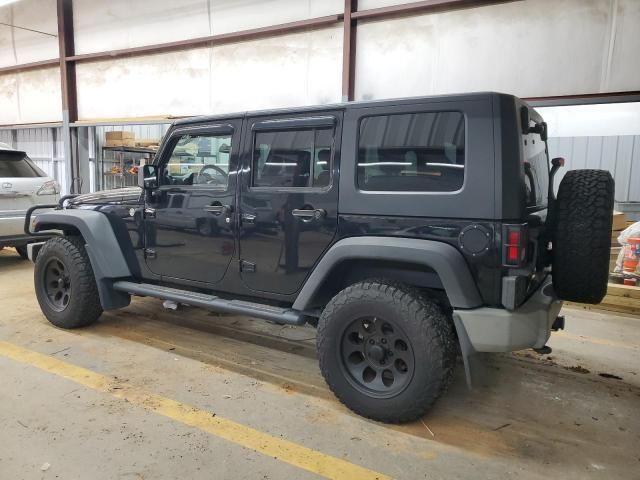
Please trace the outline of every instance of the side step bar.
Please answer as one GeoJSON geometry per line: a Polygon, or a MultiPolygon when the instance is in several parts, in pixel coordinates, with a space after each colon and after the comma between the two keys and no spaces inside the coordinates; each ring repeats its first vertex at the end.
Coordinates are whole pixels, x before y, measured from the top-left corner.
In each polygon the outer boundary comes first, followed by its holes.
{"type": "Polygon", "coordinates": [[[227,300],[216,296],[155,285],[125,281],[116,281],[113,285],[114,290],[136,295],[147,296],[203,308],[211,311],[246,315],[285,324],[303,325],[306,321],[302,312],[294,310],[238,300],[227,300]]]}

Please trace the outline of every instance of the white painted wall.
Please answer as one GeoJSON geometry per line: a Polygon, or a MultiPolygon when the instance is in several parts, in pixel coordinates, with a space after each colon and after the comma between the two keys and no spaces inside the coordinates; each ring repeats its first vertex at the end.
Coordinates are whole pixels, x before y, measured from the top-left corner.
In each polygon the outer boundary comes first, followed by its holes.
{"type": "Polygon", "coordinates": [[[137,0],[114,0],[108,1],[74,0],[75,47],[78,54],[115,49],[126,48],[224,33],[267,26],[338,13],[343,10],[343,2],[339,0],[137,0]]]}
{"type": "Polygon", "coordinates": [[[61,109],[61,99],[60,72],[58,67],[50,68],[0,75],[0,125],[7,124],[17,124],[60,121],[62,116],[61,109]]]}
{"type": "Polygon", "coordinates": [[[77,69],[79,115],[80,119],[135,117],[155,115],[197,115],[296,105],[319,104],[339,101],[341,94],[341,66],[342,28],[337,27],[234,44],[147,56],[78,64],[77,69]]]}
{"type": "MultiPolygon", "coordinates": [[[[6,26],[0,24],[0,67],[9,66],[43,60],[58,58],[58,42],[57,37],[6,26]]],[[[21,0],[21,1],[0,7],[0,22],[11,25],[15,25],[45,32],[50,34],[57,35],[56,0],[21,0]]]]}
{"type": "Polygon", "coordinates": [[[511,3],[365,23],[358,27],[358,43],[356,65],[356,99],[396,97],[489,90],[502,91],[525,97],[635,90],[640,89],[640,33],[640,0],[529,0],[511,3]]]}

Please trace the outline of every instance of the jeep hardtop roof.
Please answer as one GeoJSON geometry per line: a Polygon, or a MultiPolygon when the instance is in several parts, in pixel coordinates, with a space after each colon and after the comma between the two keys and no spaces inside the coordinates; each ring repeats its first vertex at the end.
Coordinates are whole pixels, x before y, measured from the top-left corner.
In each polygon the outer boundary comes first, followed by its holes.
{"type": "MultiPolygon", "coordinates": [[[[251,111],[245,111],[214,115],[192,117],[176,120],[173,125],[178,126],[236,118],[250,116],[265,116],[304,113],[311,113],[316,111],[337,110],[351,108],[359,108],[393,106],[407,104],[427,102],[431,102],[435,103],[442,102],[490,99],[500,96],[516,98],[515,96],[498,92],[475,92],[473,93],[450,94],[442,95],[409,97],[389,99],[356,101],[335,103],[323,105],[319,105],[292,107],[251,111]]],[[[518,99],[523,103],[527,102],[518,99]]]]}

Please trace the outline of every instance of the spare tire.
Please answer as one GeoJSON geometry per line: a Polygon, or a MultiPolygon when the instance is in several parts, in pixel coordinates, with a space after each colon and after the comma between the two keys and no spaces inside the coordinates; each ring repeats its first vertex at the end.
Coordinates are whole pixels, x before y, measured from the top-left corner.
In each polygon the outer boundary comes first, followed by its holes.
{"type": "Polygon", "coordinates": [[[609,171],[599,170],[573,170],[566,173],[559,187],[557,198],[553,206],[553,260],[552,264],[553,286],[559,298],[569,301],[593,304],[597,304],[604,298],[607,289],[614,201],[614,181],[609,171]]]}

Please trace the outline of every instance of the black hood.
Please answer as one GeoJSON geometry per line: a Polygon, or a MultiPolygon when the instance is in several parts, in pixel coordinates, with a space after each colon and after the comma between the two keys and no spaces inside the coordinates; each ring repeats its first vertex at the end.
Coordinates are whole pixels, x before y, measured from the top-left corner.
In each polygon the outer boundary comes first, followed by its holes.
{"type": "Polygon", "coordinates": [[[141,201],[142,193],[142,189],[136,186],[134,187],[129,187],[109,190],[105,190],[93,193],[83,194],[73,198],[68,202],[72,205],[109,205],[127,203],[125,204],[137,203],[141,201]]]}

